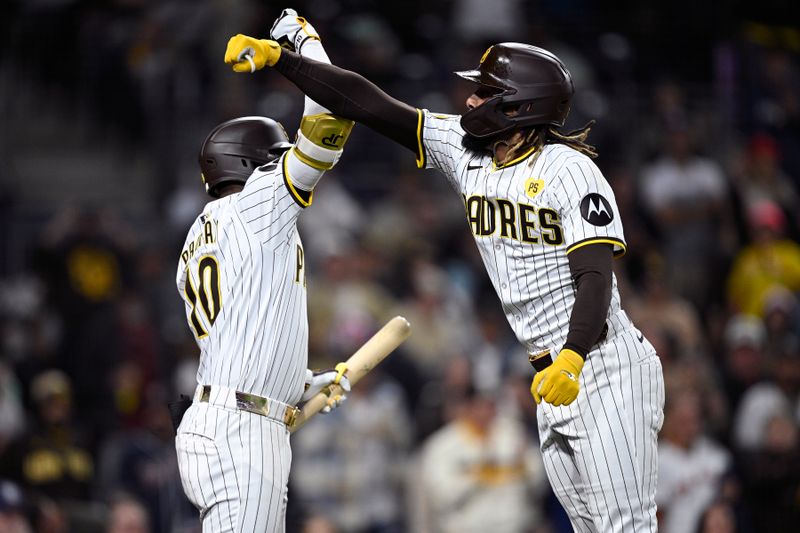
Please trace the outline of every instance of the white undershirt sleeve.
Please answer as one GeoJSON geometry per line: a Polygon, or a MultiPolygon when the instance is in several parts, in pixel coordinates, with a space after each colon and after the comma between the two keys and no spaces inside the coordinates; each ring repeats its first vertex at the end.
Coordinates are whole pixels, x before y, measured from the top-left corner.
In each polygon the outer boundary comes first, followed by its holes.
{"type": "MultiPolygon", "coordinates": [[[[292,150],[287,155],[287,167],[289,178],[294,186],[305,191],[312,191],[324,173],[323,170],[316,169],[307,165],[300,160],[292,150]]],[[[308,39],[304,43],[298,53],[304,57],[310,58],[314,60],[330,64],[330,60],[321,42],[316,39],[308,39]]],[[[331,113],[328,109],[320,105],[306,95],[303,115],[307,116],[326,113],[331,113]]]]}

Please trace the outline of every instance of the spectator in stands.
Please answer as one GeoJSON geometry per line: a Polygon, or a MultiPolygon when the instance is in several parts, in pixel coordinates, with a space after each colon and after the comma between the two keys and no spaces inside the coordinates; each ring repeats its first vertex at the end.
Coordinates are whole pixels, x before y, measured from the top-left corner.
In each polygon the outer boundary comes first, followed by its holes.
{"type": "Polygon", "coordinates": [[[160,388],[151,387],[142,400],[142,425],[112,434],[105,442],[98,457],[97,492],[103,496],[120,492],[131,496],[120,503],[131,502],[130,498],[135,498],[135,507],[143,509],[149,524],[148,529],[156,533],[169,533],[188,524],[196,524],[197,512],[184,498],[180,480],[174,446],[174,432],[166,405],[166,396],[160,388]]]}
{"type": "Polygon", "coordinates": [[[109,533],[151,533],[147,512],[144,507],[135,499],[128,497],[120,497],[111,504],[106,532],[109,533]]]}
{"type": "Polygon", "coordinates": [[[391,310],[396,304],[394,299],[377,280],[368,252],[362,248],[345,245],[327,249],[315,275],[309,275],[308,284],[316,289],[308,293],[309,321],[309,353],[312,358],[317,354],[329,354],[331,347],[346,358],[350,355],[346,350],[352,347],[352,335],[368,338],[367,332],[376,324],[382,324],[391,317],[391,310]]]}
{"type": "Polygon", "coordinates": [[[762,449],[768,436],[767,428],[774,418],[800,416],[800,352],[772,354],[769,366],[769,379],[756,384],[747,389],[741,401],[734,422],[733,443],[737,450],[748,451],[762,449]]]}
{"type": "Polygon", "coordinates": [[[787,413],[776,413],[765,425],[763,438],[757,448],[739,455],[739,463],[743,479],[743,500],[747,502],[755,530],[761,532],[786,531],[794,524],[800,523],[800,506],[797,499],[800,494],[800,449],[797,420],[787,413]]]}
{"type": "Polygon", "coordinates": [[[312,516],[305,521],[303,525],[302,533],[337,533],[334,525],[326,518],[322,516],[312,516]]]}
{"type": "Polygon", "coordinates": [[[800,290],[800,245],[785,237],[786,217],[779,207],[773,202],[758,202],[747,210],[748,220],[753,239],[751,244],[743,248],[735,258],[728,280],[728,296],[731,303],[739,312],[762,316],[767,297],[777,287],[784,287],[795,292],[800,290]]]}
{"type": "Polygon", "coordinates": [[[694,531],[700,521],[705,508],[717,498],[723,476],[732,464],[730,454],[719,444],[704,435],[704,425],[699,397],[696,391],[690,390],[675,390],[668,394],[665,409],[665,420],[660,439],[659,452],[658,486],[656,496],[660,519],[660,530],[666,533],[684,533],[694,531]]]}
{"type": "Polygon", "coordinates": [[[525,428],[519,420],[499,412],[495,393],[479,389],[473,385],[468,388],[459,408],[456,418],[431,435],[422,446],[417,464],[410,478],[414,525],[413,530],[422,533],[441,533],[455,531],[469,533],[490,532],[519,533],[531,531],[532,526],[543,525],[542,491],[547,485],[540,453],[535,443],[528,439],[525,428]]]}
{"type": "Polygon", "coordinates": [[[94,462],[91,450],[86,444],[86,439],[73,416],[71,384],[65,374],[56,370],[49,370],[37,376],[32,383],[31,394],[37,416],[29,431],[11,445],[3,455],[0,463],[6,476],[18,481],[24,486],[39,492],[58,501],[88,499],[94,474],[94,462]]]}
{"type": "Polygon", "coordinates": [[[20,387],[15,375],[2,359],[0,359],[0,456],[2,456],[5,447],[22,433],[25,427],[25,414],[20,396],[20,387]]]}
{"type": "Polygon", "coordinates": [[[479,339],[475,334],[477,324],[473,314],[470,301],[465,299],[463,294],[454,287],[446,272],[428,258],[417,258],[410,262],[410,273],[413,293],[400,304],[399,313],[406,317],[414,326],[416,334],[409,338],[406,344],[409,353],[424,371],[436,375],[441,371],[446,360],[471,351],[479,339]]]}
{"type": "Polygon", "coordinates": [[[110,415],[110,407],[113,403],[109,377],[118,356],[118,333],[114,305],[121,292],[132,287],[133,241],[130,229],[110,210],[85,209],[64,209],[52,218],[42,232],[36,253],[37,267],[47,289],[48,302],[58,314],[64,333],[60,338],[59,356],[55,366],[64,370],[74,386],[73,397],[76,406],[85,416],[86,424],[99,426],[108,423],[105,417],[110,415]]]}
{"type": "MultiPolygon", "coordinates": [[[[312,515],[324,516],[333,522],[338,530],[355,533],[377,532],[396,533],[403,531],[402,484],[406,461],[413,438],[413,429],[401,387],[380,373],[379,369],[365,376],[348,396],[347,407],[325,416],[319,416],[292,437],[293,462],[290,483],[293,498],[312,515]]],[[[346,353],[352,353],[367,337],[350,337],[347,347],[340,343],[339,348],[346,353]]],[[[370,325],[360,335],[374,331],[370,325]]]]}
{"type": "Polygon", "coordinates": [[[768,293],[764,306],[764,324],[767,332],[766,351],[773,354],[799,352],[800,348],[800,306],[796,295],[784,287],[777,287],[768,293]]]}
{"type": "MultiPolygon", "coordinates": [[[[770,202],[776,204],[786,213],[795,213],[797,204],[800,200],[794,183],[791,178],[784,173],[780,167],[781,157],[780,150],[776,140],[768,134],[762,133],[756,133],[749,140],[741,169],[735,179],[736,188],[745,206],[750,207],[762,202],[770,202]]],[[[797,217],[791,222],[792,228],[797,229],[797,217]]]]}
{"type": "Polygon", "coordinates": [[[700,522],[696,531],[698,533],[736,533],[738,532],[735,514],[730,504],[722,500],[718,500],[707,507],[703,513],[700,522]]]}
{"type": "Polygon", "coordinates": [[[725,328],[723,339],[724,343],[723,366],[724,387],[727,395],[729,404],[735,411],[742,396],[749,388],[763,379],[767,376],[767,359],[764,350],[766,339],[766,333],[762,320],[756,316],[739,314],[730,318],[725,328]]]}
{"type": "Polygon", "coordinates": [[[665,150],[657,160],[642,170],[640,188],[643,201],[651,216],[655,220],[664,242],[663,248],[669,278],[677,293],[702,307],[708,304],[713,281],[709,276],[717,263],[725,212],[724,207],[728,198],[728,184],[721,168],[713,159],[694,154],[688,130],[679,126],[669,130],[664,144],[665,150]]]}
{"type": "Polygon", "coordinates": [[[676,343],[675,349],[678,355],[694,358],[705,349],[698,313],[694,307],[685,299],[676,294],[670,287],[663,258],[657,254],[651,254],[648,260],[642,290],[632,296],[627,304],[631,317],[640,329],[648,331],[654,328],[661,328],[661,334],[665,335],[676,343]]]}
{"type": "Polygon", "coordinates": [[[0,532],[7,533],[34,533],[25,515],[25,503],[22,492],[16,484],[6,480],[0,480],[0,532]]]}

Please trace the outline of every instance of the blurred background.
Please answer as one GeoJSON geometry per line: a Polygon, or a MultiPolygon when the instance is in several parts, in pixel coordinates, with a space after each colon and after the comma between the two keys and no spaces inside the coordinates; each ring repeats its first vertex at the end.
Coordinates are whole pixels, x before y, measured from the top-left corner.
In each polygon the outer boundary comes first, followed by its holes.
{"type": "MultiPolygon", "coordinates": [[[[199,532],[198,517],[181,492],[166,401],[193,390],[198,355],[173,279],[186,228],[206,203],[196,159],[201,140],[220,121],[243,115],[268,114],[295,132],[303,108],[301,93],[273,72],[234,76],[222,62],[226,38],[240,32],[264,37],[282,8],[293,7],[315,24],[334,63],[361,72],[397,98],[434,111],[460,113],[472,88],[450,72],[473,67],[488,44],[516,39],[556,52],[572,72],[577,91],[567,128],[597,120],[590,139],[600,150],[598,164],[615,190],[630,250],[615,266],[625,308],[659,351],[667,383],[666,419],[661,435],[657,498],[662,532],[785,532],[800,520],[800,348],[799,339],[800,33],[790,2],[431,0],[376,3],[359,0],[261,2],[246,0],[5,0],[0,9],[0,491],[0,531],[13,533],[112,532],[199,532]]],[[[462,202],[435,172],[416,171],[413,155],[364,129],[356,127],[340,165],[324,178],[301,222],[307,257],[311,367],[326,368],[352,352],[390,317],[402,313],[414,326],[413,337],[353,392],[344,409],[316,420],[295,436],[287,531],[311,533],[479,532],[560,533],[571,529],[549,487],[538,455],[535,406],[528,392],[532,371],[505,320],[464,221],[462,202]]]]}

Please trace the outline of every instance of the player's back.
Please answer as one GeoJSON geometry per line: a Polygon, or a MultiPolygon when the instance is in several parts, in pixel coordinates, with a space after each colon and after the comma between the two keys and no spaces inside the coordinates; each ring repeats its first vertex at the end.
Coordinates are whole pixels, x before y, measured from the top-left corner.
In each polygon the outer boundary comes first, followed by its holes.
{"type": "Polygon", "coordinates": [[[242,191],[208,203],[191,227],[181,253],[176,280],[179,291],[185,302],[187,320],[201,350],[197,379],[199,384],[224,386],[291,404],[299,400],[307,361],[307,326],[305,277],[302,246],[296,228],[297,215],[301,209],[287,189],[280,164],[270,164],[256,170],[242,191]]]}

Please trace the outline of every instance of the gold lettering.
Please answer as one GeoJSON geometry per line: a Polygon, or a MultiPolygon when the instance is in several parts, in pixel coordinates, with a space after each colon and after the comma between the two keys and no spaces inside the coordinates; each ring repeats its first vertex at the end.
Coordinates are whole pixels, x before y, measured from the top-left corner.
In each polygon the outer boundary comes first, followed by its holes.
{"type": "Polygon", "coordinates": [[[215,241],[212,227],[212,223],[210,221],[206,221],[204,225],[205,244],[213,244],[215,241]]]}
{"type": "Polygon", "coordinates": [[[496,228],[495,211],[495,207],[492,202],[484,197],[481,197],[481,216],[480,235],[485,236],[489,236],[493,234],[496,228]]]}
{"type": "Polygon", "coordinates": [[[560,245],[564,242],[563,233],[558,212],[550,208],[544,207],[538,209],[534,206],[522,203],[517,204],[507,199],[500,198],[492,200],[480,195],[468,196],[462,195],[468,222],[473,235],[482,237],[494,235],[499,228],[500,237],[513,239],[530,244],[537,244],[541,242],[551,245],[560,245]]]}
{"type": "Polygon", "coordinates": [[[536,230],[536,226],[533,220],[529,219],[529,215],[534,216],[535,214],[535,210],[533,206],[521,203],[518,204],[519,214],[520,238],[522,242],[534,244],[539,242],[539,238],[532,233],[536,230]]]}
{"type": "Polygon", "coordinates": [[[296,254],[296,272],[295,283],[301,283],[301,275],[304,288],[306,285],[306,281],[304,267],[304,251],[301,245],[297,245],[296,254]]]}
{"type": "Polygon", "coordinates": [[[481,217],[481,200],[479,196],[472,196],[467,199],[466,206],[467,218],[471,227],[471,230],[474,235],[480,235],[481,217]]]}
{"type": "Polygon", "coordinates": [[[517,239],[516,218],[516,211],[512,202],[505,199],[497,199],[496,202],[497,202],[500,220],[500,237],[517,239]]]}
{"type": "Polygon", "coordinates": [[[560,221],[557,211],[547,208],[541,208],[538,213],[539,217],[539,223],[542,229],[542,239],[546,244],[555,245],[560,245],[564,242],[562,229],[560,225],[560,221]]]}

